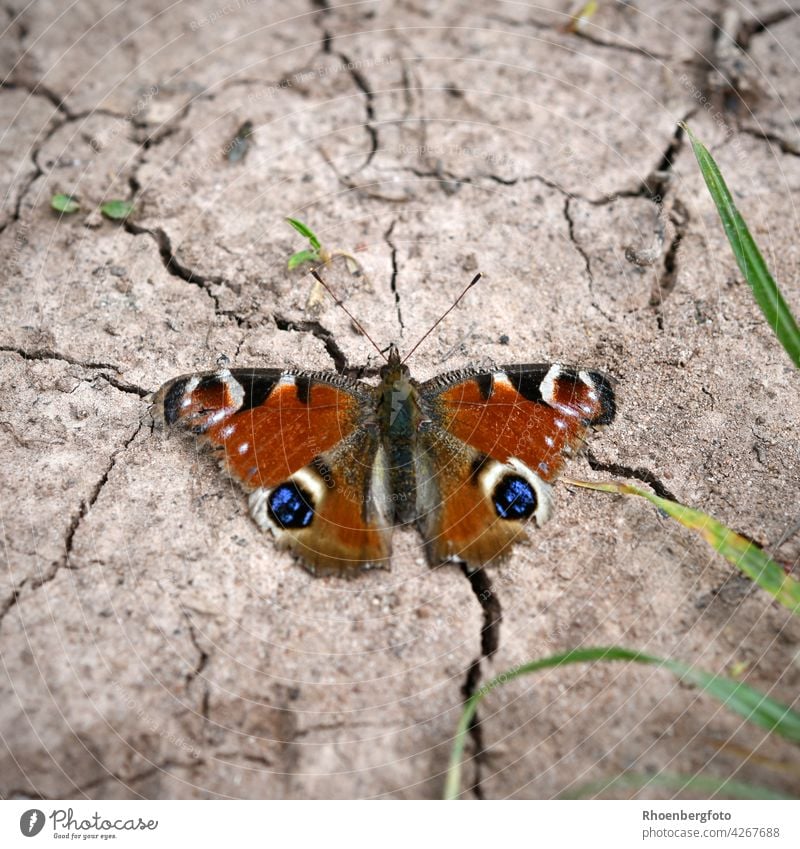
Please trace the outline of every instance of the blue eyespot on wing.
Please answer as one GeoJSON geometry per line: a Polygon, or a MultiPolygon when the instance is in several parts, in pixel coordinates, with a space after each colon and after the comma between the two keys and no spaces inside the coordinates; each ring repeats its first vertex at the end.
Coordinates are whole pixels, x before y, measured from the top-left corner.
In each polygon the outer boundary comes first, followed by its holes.
{"type": "Polygon", "coordinates": [[[287,529],[305,528],[310,524],[314,516],[314,510],[310,495],[294,482],[287,482],[276,487],[269,496],[268,503],[269,515],[278,526],[287,529]]]}
{"type": "Polygon", "coordinates": [[[534,514],[537,506],[537,499],[532,485],[521,477],[515,475],[504,477],[497,485],[493,493],[492,499],[497,515],[504,519],[518,520],[525,519],[534,514]]]}

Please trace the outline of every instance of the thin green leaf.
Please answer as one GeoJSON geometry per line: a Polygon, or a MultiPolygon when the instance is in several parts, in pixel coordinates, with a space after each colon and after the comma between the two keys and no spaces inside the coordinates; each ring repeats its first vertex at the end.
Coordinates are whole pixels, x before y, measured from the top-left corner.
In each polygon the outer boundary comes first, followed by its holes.
{"type": "Polygon", "coordinates": [[[298,232],[306,238],[307,238],[313,249],[317,251],[321,250],[321,244],[315,233],[304,223],[296,219],[287,216],[287,222],[298,232]]]}
{"type": "Polygon", "coordinates": [[[53,210],[63,214],[70,214],[76,212],[80,207],[79,201],[71,195],[59,193],[52,196],[50,204],[53,210]]]}
{"type": "Polygon", "coordinates": [[[707,148],[699,142],[687,126],[682,124],[689,137],[702,174],[715,204],[738,264],[752,290],[753,294],[767,321],[796,367],[800,367],[800,329],[777,284],[771,275],[757,245],[735,205],[731,194],[717,165],[707,148]]]}
{"type": "Polygon", "coordinates": [[[688,528],[697,531],[710,545],[747,576],[795,614],[800,616],[800,582],[790,575],[753,542],[738,534],[703,512],[660,497],[631,485],[615,482],[596,482],[569,480],[570,484],[599,491],[638,496],[646,499],[688,528]]]}
{"type": "Polygon", "coordinates": [[[103,215],[113,220],[121,220],[127,218],[133,210],[134,206],[132,202],[120,200],[112,200],[101,205],[100,209],[103,215]]]}
{"type": "Polygon", "coordinates": [[[292,255],[289,259],[287,265],[288,269],[291,270],[304,263],[309,262],[318,262],[320,258],[318,253],[316,251],[306,250],[302,250],[292,255]]]}
{"type": "Polygon", "coordinates": [[[461,763],[469,728],[480,701],[493,689],[517,678],[543,669],[593,661],[628,661],[662,667],[670,671],[680,679],[697,685],[722,702],[726,707],[742,716],[751,723],[775,732],[795,742],[800,742],[800,713],[770,698],[748,685],[690,667],[674,660],[661,658],[620,646],[575,649],[530,662],[500,674],[479,689],[467,700],[456,730],[445,786],[445,799],[456,799],[460,791],[461,763]]]}
{"type": "Polygon", "coordinates": [[[703,774],[691,775],[684,775],[669,773],[643,774],[631,772],[626,772],[612,778],[599,780],[580,785],[561,794],[560,798],[569,799],[579,799],[593,797],[610,790],[636,790],[644,788],[665,788],[670,790],[689,792],[693,798],[718,794],[730,798],[757,800],[789,799],[794,798],[767,787],[703,774]]]}

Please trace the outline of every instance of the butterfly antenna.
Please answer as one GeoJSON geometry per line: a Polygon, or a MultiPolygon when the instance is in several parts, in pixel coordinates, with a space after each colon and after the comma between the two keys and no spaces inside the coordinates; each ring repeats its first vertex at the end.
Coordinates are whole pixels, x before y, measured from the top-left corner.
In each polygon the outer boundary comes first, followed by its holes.
{"type": "Polygon", "coordinates": [[[375,348],[385,361],[388,361],[387,357],[358,320],[353,315],[336,295],[332,289],[328,286],[315,269],[309,271],[319,284],[321,284],[331,297],[336,305],[343,309],[358,329],[375,348]]]}
{"type": "Polygon", "coordinates": [[[428,337],[433,331],[461,301],[467,293],[482,277],[481,273],[477,273],[471,281],[452,304],[435,322],[411,349],[401,362],[405,363],[417,349],[428,337]]]}

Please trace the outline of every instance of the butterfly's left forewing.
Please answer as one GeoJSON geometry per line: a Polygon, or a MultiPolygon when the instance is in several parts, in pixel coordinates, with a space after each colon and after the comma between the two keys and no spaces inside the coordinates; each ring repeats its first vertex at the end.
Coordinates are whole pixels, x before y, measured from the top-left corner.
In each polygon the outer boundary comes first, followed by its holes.
{"type": "Polygon", "coordinates": [[[501,557],[531,519],[541,525],[550,514],[551,484],[560,473],[565,458],[580,444],[588,427],[609,423],[615,415],[614,393],[609,379],[598,372],[548,364],[502,366],[492,371],[454,372],[440,376],[418,387],[424,423],[420,427],[417,458],[418,522],[434,564],[455,556],[474,567],[501,557]]]}
{"type": "Polygon", "coordinates": [[[250,493],[250,511],[259,526],[272,531],[280,541],[316,570],[353,572],[364,567],[387,564],[390,551],[389,505],[383,450],[371,419],[371,387],[327,373],[299,374],[272,369],[225,369],[215,372],[183,376],[166,383],[154,397],[155,414],[167,425],[183,427],[219,450],[231,475],[250,493]]]}

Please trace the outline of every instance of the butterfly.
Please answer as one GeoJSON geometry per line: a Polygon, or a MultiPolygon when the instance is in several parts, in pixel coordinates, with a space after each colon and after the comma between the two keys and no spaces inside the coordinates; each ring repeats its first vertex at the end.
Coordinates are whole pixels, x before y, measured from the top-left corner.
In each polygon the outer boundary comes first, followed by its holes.
{"type": "Polygon", "coordinates": [[[228,368],[177,377],[164,384],[154,397],[155,416],[167,426],[185,429],[216,449],[230,475],[249,493],[249,510],[258,527],[271,530],[280,546],[288,547],[313,573],[354,575],[366,568],[389,566],[393,526],[412,522],[419,528],[431,566],[453,559],[474,569],[502,558],[531,522],[540,527],[552,512],[552,484],[590,427],[609,424],[616,414],[612,380],[600,372],[556,364],[520,364],[449,371],[423,383],[415,381],[395,345],[390,347],[377,386],[333,372],[308,372],[270,368],[228,368]]]}

